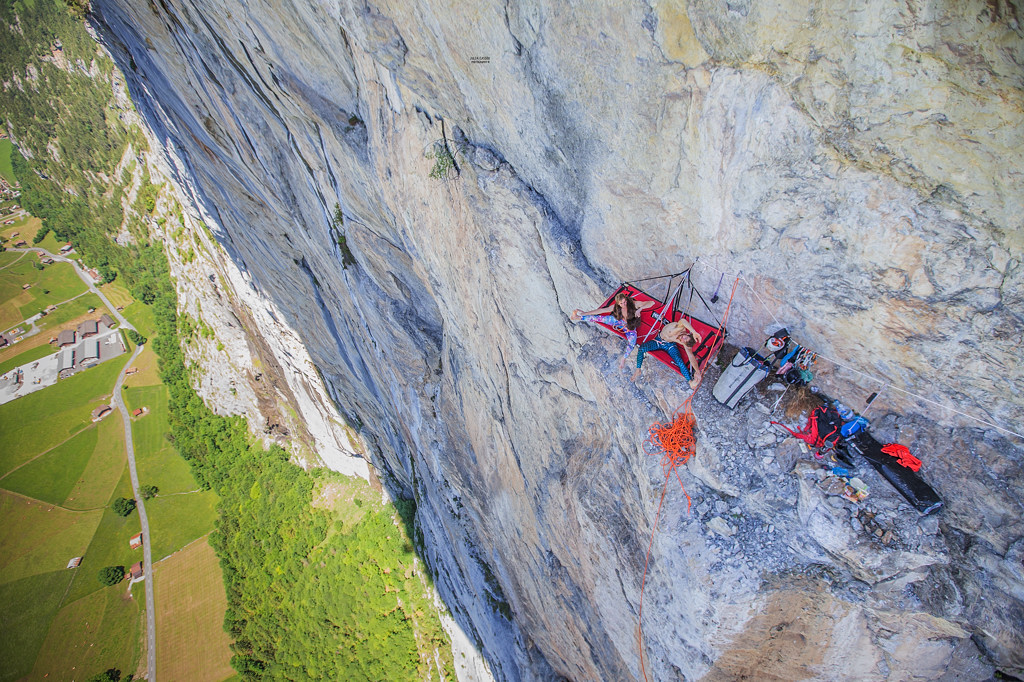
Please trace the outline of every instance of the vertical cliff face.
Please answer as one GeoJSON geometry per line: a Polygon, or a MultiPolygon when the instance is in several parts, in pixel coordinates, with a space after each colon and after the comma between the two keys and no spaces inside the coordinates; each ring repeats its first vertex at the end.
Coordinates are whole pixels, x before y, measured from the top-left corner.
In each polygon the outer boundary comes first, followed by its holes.
{"type": "Polygon", "coordinates": [[[682,475],[695,507],[676,490],[667,494],[650,555],[643,606],[643,659],[654,679],[733,679],[736,675],[938,679],[946,669],[972,676],[1024,668],[1024,576],[1021,572],[1021,443],[993,426],[1019,431],[1024,411],[1019,345],[1022,332],[1022,122],[1024,41],[1014,3],[869,3],[859,10],[836,12],[826,4],[674,2],[635,3],[353,2],[254,5],[223,0],[145,3],[94,0],[93,22],[129,79],[136,104],[169,155],[168,172],[206,214],[257,319],[279,319],[297,334],[342,415],[372,444],[372,460],[398,493],[416,496],[425,550],[442,595],[502,679],[633,679],[641,677],[636,631],[646,552],[663,482],[658,462],[640,449],[648,425],[685,396],[674,375],[650,369],[639,389],[614,370],[616,343],[566,319],[572,308],[593,306],[617,280],[677,271],[700,256],[693,278],[710,291],[723,271],[745,273],[730,316],[733,343],[754,343],[778,320],[807,344],[863,374],[827,365],[818,378],[829,392],[853,400],[881,389],[873,415],[878,436],[906,443],[926,461],[925,473],[948,503],[946,511],[920,521],[880,479],[871,479],[870,518],[822,493],[797,447],[768,430],[770,400],[731,413],[700,395],[694,405],[701,423],[697,457],[682,475]],[[443,135],[457,152],[447,181],[430,177],[443,135]]]}

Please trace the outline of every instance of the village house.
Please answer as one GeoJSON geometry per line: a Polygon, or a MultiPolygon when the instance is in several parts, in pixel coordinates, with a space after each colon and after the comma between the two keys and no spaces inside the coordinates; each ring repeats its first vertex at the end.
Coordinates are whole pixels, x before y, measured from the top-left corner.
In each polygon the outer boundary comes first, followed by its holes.
{"type": "Polygon", "coordinates": [[[144,414],[145,410],[142,408],[137,408],[132,412],[132,416],[134,417],[138,417],[144,414]]]}
{"type": "Polygon", "coordinates": [[[142,563],[141,561],[132,565],[129,573],[130,577],[133,581],[142,579],[144,575],[142,563]]]}
{"type": "Polygon", "coordinates": [[[76,342],[76,332],[73,330],[67,329],[62,331],[58,334],[57,341],[58,347],[63,348],[67,346],[72,345],[76,342]]]}
{"type": "Polygon", "coordinates": [[[72,250],[73,249],[72,245],[70,243],[66,244],[60,248],[60,253],[65,254],[72,250]]]}
{"type": "Polygon", "coordinates": [[[92,421],[97,422],[104,418],[108,414],[112,411],[111,405],[102,405],[92,410],[92,421]]]}
{"type": "Polygon", "coordinates": [[[130,538],[129,543],[131,549],[137,549],[143,546],[143,536],[141,532],[140,532],[130,538]]]}
{"type": "Polygon", "coordinates": [[[86,320],[78,325],[78,336],[83,339],[97,334],[98,332],[97,320],[86,320]]]}

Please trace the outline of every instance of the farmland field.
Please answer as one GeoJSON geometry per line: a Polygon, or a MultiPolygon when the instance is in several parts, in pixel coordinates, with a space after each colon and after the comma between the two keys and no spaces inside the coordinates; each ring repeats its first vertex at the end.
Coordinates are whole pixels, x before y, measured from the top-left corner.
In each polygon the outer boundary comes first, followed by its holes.
{"type": "Polygon", "coordinates": [[[98,436],[94,452],[78,481],[70,491],[63,504],[67,509],[91,509],[105,506],[125,467],[127,458],[124,446],[124,432],[122,422],[116,413],[99,423],[97,428],[98,436]]]}
{"type": "Polygon", "coordinates": [[[33,575],[64,569],[71,558],[83,555],[90,543],[102,515],[101,511],[75,512],[0,490],[0,517],[5,520],[0,526],[0,581],[5,583],[33,575]]]}
{"type": "Polygon", "coordinates": [[[112,667],[122,671],[123,679],[132,671],[141,652],[140,634],[144,609],[143,585],[135,584],[129,593],[126,580],[120,584],[104,588],[63,607],[53,619],[47,635],[36,659],[31,678],[71,682],[83,679],[112,667]]]}
{"type": "Polygon", "coordinates": [[[174,680],[194,680],[204,682],[220,682],[236,674],[229,664],[231,655],[230,638],[221,626],[227,603],[218,559],[206,539],[202,538],[154,566],[157,610],[157,667],[162,677],[174,680]]]}
{"type": "Polygon", "coordinates": [[[15,252],[5,251],[0,253],[0,268],[4,268],[16,262],[25,256],[25,254],[20,252],[15,252]]]}
{"type": "Polygon", "coordinates": [[[80,432],[68,440],[34,459],[0,479],[0,484],[6,489],[56,505],[61,505],[79,478],[92,456],[98,441],[98,430],[93,426],[80,432]]]}
{"type": "Polygon", "coordinates": [[[0,300],[4,301],[4,321],[0,323],[0,327],[6,328],[41,311],[49,305],[62,302],[87,291],[86,285],[79,277],[70,263],[56,262],[39,270],[34,267],[40,260],[33,254],[0,271],[0,300]],[[5,318],[11,314],[10,309],[17,309],[19,317],[8,323],[5,318]],[[23,289],[24,284],[29,284],[31,288],[23,289]]]}
{"type": "Polygon", "coordinates": [[[93,407],[107,402],[117,375],[127,360],[126,355],[101,364],[94,368],[77,374],[52,386],[0,406],[0,442],[4,442],[4,448],[0,449],[0,474],[4,474],[38,454],[61,443],[91,424],[90,414],[93,407]]]}
{"type": "Polygon", "coordinates": [[[0,640],[0,659],[4,664],[0,669],[0,682],[11,682],[21,678],[29,673],[46,636],[47,629],[57,611],[67,583],[71,580],[73,572],[63,569],[34,575],[11,582],[0,584],[0,630],[4,633],[0,640]]]}

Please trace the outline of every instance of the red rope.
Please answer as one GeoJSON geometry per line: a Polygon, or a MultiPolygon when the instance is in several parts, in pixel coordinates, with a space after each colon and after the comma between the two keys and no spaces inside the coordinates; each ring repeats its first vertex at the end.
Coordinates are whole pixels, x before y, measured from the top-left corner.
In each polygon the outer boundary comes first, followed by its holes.
{"type": "Polygon", "coordinates": [[[922,463],[918,458],[911,454],[908,448],[900,444],[892,443],[894,444],[888,444],[881,448],[881,452],[897,458],[899,464],[916,472],[921,468],[922,463]]]}
{"type": "MultiPolygon", "coordinates": [[[[662,454],[661,463],[665,476],[661,495],[645,559],[638,615],[638,648],[642,672],[645,680],[648,680],[644,663],[643,650],[642,617],[643,601],[651,551],[669,481],[674,473],[687,500],[687,512],[689,513],[692,502],[677,470],[679,466],[686,464],[695,453],[696,438],[694,432],[696,425],[696,418],[692,410],[692,399],[704,378],[703,368],[696,369],[701,372],[697,387],[693,389],[685,400],[675,411],[671,420],[663,423],[655,422],[650,428],[643,447],[648,454],[662,454]]],[[[719,328],[714,333],[716,338],[724,328],[740,278],[736,278],[719,328]]],[[[705,368],[711,359],[710,352],[704,363],[705,368]]],[[[710,347],[714,349],[715,338],[710,347]]]]}
{"type": "Polygon", "coordinates": [[[795,431],[780,422],[771,421],[771,424],[780,426],[793,436],[798,439],[803,441],[813,448],[818,449],[825,445],[829,438],[836,433],[839,427],[834,427],[833,430],[823,437],[819,434],[817,420],[817,411],[821,409],[824,416],[824,408],[819,407],[814,409],[808,417],[807,424],[800,431],[795,431]]]}

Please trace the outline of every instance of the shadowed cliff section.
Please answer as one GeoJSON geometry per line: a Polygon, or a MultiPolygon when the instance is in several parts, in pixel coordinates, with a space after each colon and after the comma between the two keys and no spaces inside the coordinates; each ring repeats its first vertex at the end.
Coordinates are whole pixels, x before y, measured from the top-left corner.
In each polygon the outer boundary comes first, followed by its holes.
{"type": "MultiPolygon", "coordinates": [[[[451,610],[482,647],[499,679],[637,679],[640,675],[636,630],[643,562],[660,493],[661,471],[638,447],[648,424],[682,401],[682,388],[660,371],[635,388],[613,369],[620,345],[565,318],[572,308],[596,305],[616,280],[679,270],[693,259],[748,276],[731,316],[732,342],[756,344],[775,315],[810,346],[904,389],[1012,428],[1024,421],[1018,342],[1023,329],[1020,248],[1019,174],[1020,84],[1009,75],[1022,41],[1010,19],[980,24],[987,5],[974,3],[937,18],[943,43],[989,38],[1003,46],[980,56],[991,78],[964,95],[963,75],[980,55],[936,46],[948,68],[917,71],[907,53],[926,53],[923,7],[874,2],[862,15],[836,17],[816,6],[805,17],[761,16],[751,3],[556,6],[544,3],[343,3],[261,8],[214,0],[147,5],[97,0],[93,21],[129,79],[138,107],[167,148],[179,182],[216,221],[213,233],[259,292],[273,302],[303,341],[339,408],[373,446],[372,460],[393,490],[415,495],[425,557],[451,610]],[[461,175],[439,183],[425,154],[441,136],[439,118],[459,134],[461,175]],[[844,43],[861,29],[872,35],[849,57],[844,43]]],[[[695,510],[671,494],[653,547],[644,608],[645,657],[656,679],[732,674],[814,636],[822,656],[776,670],[779,676],[857,669],[869,680],[908,673],[927,649],[934,666],[974,674],[967,662],[978,646],[996,666],[1020,670],[1022,576],[1014,564],[1022,540],[1020,444],[890,388],[870,416],[926,458],[926,474],[948,503],[938,523],[918,522],[878,480],[869,500],[901,539],[884,547],[822,495],[787,444],[764,428],[768,417],[750,407],[731,413],[701,397],[696,406],[702,434],[697,457],[684,476],[695,510]],[[799,613],[812,614],[775,634],[756,635],[799,613]],[[830,576],[808,587],[787,577],[803,572],[830,576]]],[[[822,370],[828,391],[860,401],[880,385],[848,373],[822,370]]],[[[697,282],[712,290],[719,273],[697,268],[697,282]]]]}

